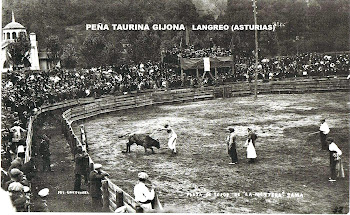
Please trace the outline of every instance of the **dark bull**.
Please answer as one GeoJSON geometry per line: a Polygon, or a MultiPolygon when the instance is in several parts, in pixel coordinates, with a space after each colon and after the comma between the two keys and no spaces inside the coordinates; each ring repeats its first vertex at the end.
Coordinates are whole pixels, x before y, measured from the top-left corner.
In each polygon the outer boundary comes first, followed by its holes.
{"type": "Polygon", "coordinates": [[[152,147],[156,147],[158,149],[160,148],[160,144],[159,141],[152,138],[149,135],[145,134],[133,134],[129,136],[129,140],[126,145],[127,146],[126,151],[126,153],[131,152],[130,147],[135,143],[138,145],[143,146],[145,150],[145,153],[147,153],[147,148],[149,148],[153,151],[151,152],[154,153],[154,151],[152,147]]]}

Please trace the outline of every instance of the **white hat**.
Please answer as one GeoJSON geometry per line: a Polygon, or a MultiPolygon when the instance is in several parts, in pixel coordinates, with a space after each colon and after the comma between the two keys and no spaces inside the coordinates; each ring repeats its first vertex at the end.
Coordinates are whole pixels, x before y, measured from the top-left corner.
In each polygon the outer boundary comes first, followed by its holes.
{"type": "Polygon", "coordinates": [[[9,192],[14,191],[23,191],[23,185],[21,183],[17,182],[13,182],[9,185],[8,190],[9,192]]]}
{"type": "Polygon", "coordinates": [[[24,147],[23,145],[19,145],[17,151],[17,153],[24,153],[25,152],[24,147]]]}
{"type": "Polygon", "coordinates": [[[38,195],[41,197],[46,197],[49,193],[49,189],[47,188],[45,188],[41,190],[38,192],[38,195]]]}
{"type": "Polygon", "coordinates": [[[24,192],[26,193],[30,191],[30,188],[28,186],[24,186],[23,189],[24,192]]]}
{"type": "Polygon", "coordinates": [[[97,163],[95,164],[94,165],[94,169],[99,169],[103,166],[102,165],[97,163]]]}
{"type": "Polygon", "coordinates": [[[10,170],[10,175],[11,177],[15,177],[20,175],[24,173],[20,170],[16,168],[14,168],[10,170]]]}
{"type": "Polygon", "coordinates": [[[148,179],[148,174],[144,172],[140,172],[138,175],[138,178],[141,179],[148,179]]]}
{"type": "Polygon", "coordinates": [[[11,165],[18,165],[16,166],[21,165],[22,165],[22,159],[19,157],[15,158],[11,163],[11,165]]]}

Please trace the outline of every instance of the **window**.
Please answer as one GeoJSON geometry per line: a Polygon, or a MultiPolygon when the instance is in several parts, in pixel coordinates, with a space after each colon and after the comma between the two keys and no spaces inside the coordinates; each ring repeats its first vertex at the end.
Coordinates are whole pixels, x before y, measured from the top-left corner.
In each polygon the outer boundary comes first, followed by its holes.
{"type": "Polygon", "coordinates": [[[12,39],[16,39],[17,37],[17,36],[16,32],[13,32],[12,35],[12,39]]]}
{"type": "Polygon", "coordinates": [[[7,34],[7,39],[11,39],[10,36],[12,34],[8,33],[7,34]]]}

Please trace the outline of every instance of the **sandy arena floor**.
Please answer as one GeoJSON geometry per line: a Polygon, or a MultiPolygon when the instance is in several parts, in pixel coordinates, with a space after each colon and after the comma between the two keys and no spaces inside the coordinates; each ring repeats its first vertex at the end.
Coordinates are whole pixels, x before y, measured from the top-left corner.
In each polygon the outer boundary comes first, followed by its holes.
{"type": "MultiPolygon", "coordinates": [[[[349,94],[340,93],[324,93],[289,95],[260,95],[257,101],[252,97],[221,99],[152,107],[104,115],[85,121],[91,156],[95,162],[102,163],[106,171],[110,173],[113,182],[132,195],[138,172],[143,171],[148,172],[151,180],[156,184],[160,199],[164,206],[178,212],[207,213],[333,213],[335,209],[343,207],[342,213],[348,213],[349,199],[349,94]],[[119,135],[127,133],[149,133],[169,122],[178,136],[177,145],[178,155],[172,156],[167,146],[167,135],[165,131],[155,132],[152,136],[159,139],[161,143],[160,150],[155,149],[155,154],[145,154],[143,147],[132,145],[130,154],[124,154],[126,138],[118,138],[119,135]],[[346,177],[334,183],[328,182],[329,172],[329,151],[322,151],[318,134],[308,134],[318,131],[320,120],[325,117],[331,129],[329,136],[333,136],[338,146],[343,152],[343,161],[346,177]],[[228,126],[235,127],[238,138],[237,150],[240,161],[239,165],[227,165],[230,161],[225,142],[228,126]],[[259,160],[254,164],[247,164],[245,143],[247,127],[253,128],[258,136],[256,148],[259,160]]],[[[79,134],[79,127],[75,124],[75,131],[79,134]]]]}

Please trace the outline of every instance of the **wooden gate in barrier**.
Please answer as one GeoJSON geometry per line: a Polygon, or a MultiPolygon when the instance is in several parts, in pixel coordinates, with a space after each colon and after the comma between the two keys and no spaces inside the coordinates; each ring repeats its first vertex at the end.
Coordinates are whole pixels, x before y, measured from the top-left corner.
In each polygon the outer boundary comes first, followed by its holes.
{"type": "Polygon", "coordinates": [[[228,98],[232,97],[232,86],[230,85],[228,86],[224,86],[223,89],[223,98],[228,98]]]}

